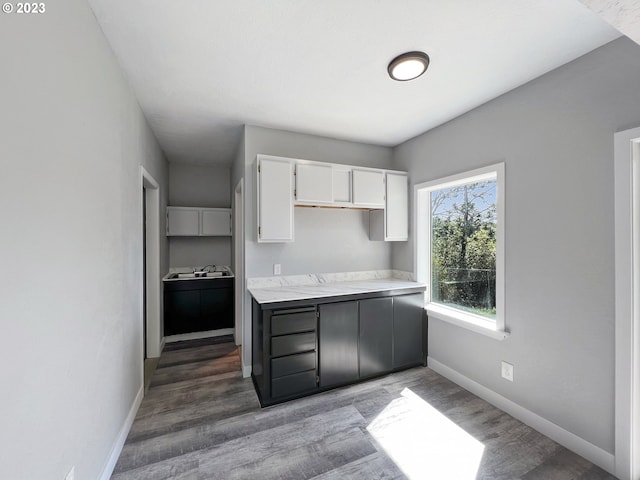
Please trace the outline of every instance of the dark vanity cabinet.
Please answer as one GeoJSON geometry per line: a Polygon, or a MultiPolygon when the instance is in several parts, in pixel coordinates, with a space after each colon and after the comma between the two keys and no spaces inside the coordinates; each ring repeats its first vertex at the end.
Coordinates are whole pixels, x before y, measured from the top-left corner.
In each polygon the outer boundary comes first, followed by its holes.
{"type": "Polygon", "coordinates": [[[164,282],[164,335],[166,336],[203,331],[214,330],[234,327],[234,278],[215,278],[213,279],[190,279],[178,281],[164,282]]]}
{"type": "Polygon", "coordinates": [[[426,364],[426,319],[423,306],[424,293],[410,293],[380,292],[376,294],[364,294],[344,297],[339,301],[328,298],[260,305],[254,299],[252,314],[252,376],[262,406],[266,406],[414,366],[426,364]]]}

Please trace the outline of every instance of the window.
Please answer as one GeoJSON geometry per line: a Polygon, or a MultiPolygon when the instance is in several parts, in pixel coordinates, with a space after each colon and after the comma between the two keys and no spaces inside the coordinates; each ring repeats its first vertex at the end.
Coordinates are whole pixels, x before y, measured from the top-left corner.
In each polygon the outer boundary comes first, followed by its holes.
{"type": "Polygon", "coordinates": [[[416,270],[419,280],[427,283],[427,311],[429,315],[496,338],[506,338],[504,318],[504,164],[499,164],[421,184],[415,186],[416,200],[416,270]]]}

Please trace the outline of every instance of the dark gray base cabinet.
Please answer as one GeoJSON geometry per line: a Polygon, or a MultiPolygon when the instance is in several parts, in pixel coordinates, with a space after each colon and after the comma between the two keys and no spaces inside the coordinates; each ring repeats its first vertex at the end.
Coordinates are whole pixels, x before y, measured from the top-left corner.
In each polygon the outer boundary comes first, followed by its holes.
{"type": "Polygon", "coordinates": [[[403,296],[394,297],[393,306],[393,316],[394,320],[393,327],[393,368],[398,369],[416,364],[422,362],[426,363],[426,323],[424,320],[424,295],[405,295],[403,296]],[[415,340],[424,337],[425,344],[421,345],[415,340]]]}
{"type": "Polygon", "coordinates": [[[426,318],[423,305],[424,297],[423,292],[336,302],[318,300],[303,306],[299,301],[289,307],[286,301],[275,306],[260,305],[253,300],[252,321],[252,377],[262,406],[270,405],[418,365],[426,365],[426,318]]]}
{"type": "Polygon", "coordinates": [[[359,379],[358,334],[358,301],[342,302],[319,305],[320,342],[320,387],[324,388],[354,382],[359,379]]]}
{"type": "Polygon", "coordinates": [[[233,278],[222,278],[224,279],[183,280],[185,281],[164,282],[164,332],[165,336],[234,327],[234,291],[233,278]]]}
{"type": "MultiPolygon", "coordinates": [[[[363,300],[359,302],[359,378],[364,378],[377,375],[391,371],[393,367],[393,361],[394,345],[393,338],[395,316],[394,315],[393,304],[402,296],[363,300]]],[[[410,340],[415,343],[414,348],[423,349],[419,338],[410,340]]],[[[419,359],[412,364],[421,363],[419,359]]]]}

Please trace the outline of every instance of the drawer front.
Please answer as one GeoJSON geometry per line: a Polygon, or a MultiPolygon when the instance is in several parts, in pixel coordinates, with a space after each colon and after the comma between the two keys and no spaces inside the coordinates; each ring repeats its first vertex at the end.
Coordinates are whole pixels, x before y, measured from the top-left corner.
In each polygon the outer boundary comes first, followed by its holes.
{"type": "Polygon", "coordinates": [[[272,380],[272,389],[271,393],[274,398],[286,396],[311,390],[316,389],[316,373],[315,369],[310,371],[289,375],[272,380]]]}
{"type": "Polygon", "coordinates": [[[315,310],[312,311],[275,315],[271,317],[271,335],[280,335],[307,331],[316,329],[316,317],[315,310]]]}
{"type": "Polygon", "coordinates": [[[271,350],[272,356],[280,356],[303,352],[313,350],[316,348],[316,336],[315,332],[310,332],[308,333],[295,334],[276,337],[272,337],[271,342],[271,350]]]}
{"type": "Polygon", "coordinates": [[[316,370],[316,351],[305,353],[292,355],[271,360],[271,373],[273,378],[280,377],[310,370],[316,370]]]}

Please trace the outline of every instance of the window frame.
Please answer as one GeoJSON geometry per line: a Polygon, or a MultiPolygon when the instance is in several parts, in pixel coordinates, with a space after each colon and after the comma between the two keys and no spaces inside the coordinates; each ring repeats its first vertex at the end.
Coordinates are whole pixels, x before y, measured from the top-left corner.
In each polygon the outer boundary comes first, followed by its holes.
{"type": "Polygon", "coordinates": [[[482,334],[500,340],[507,338],[510,333],[506,330],[505,313],[505,285],[504,281],[505,263],[505,164],[502,162],[421,183],[414,186],[414,231],[416,232],[414,248],[414,270],[419,281],[427,285],[425,310],[429,316],[482,334]],[[496,316],[494,320],[456,308],[432,302],[431,273],[431,192],[464,184],[495,179],[496,183],[496,316]]]}

